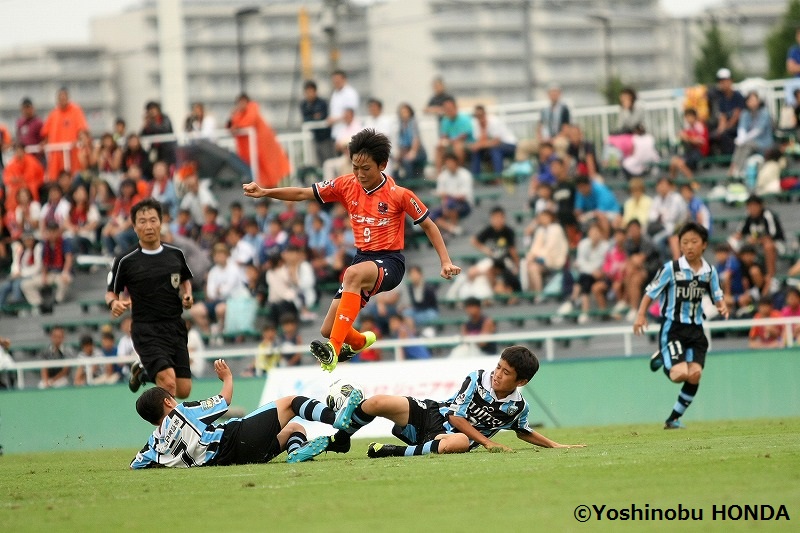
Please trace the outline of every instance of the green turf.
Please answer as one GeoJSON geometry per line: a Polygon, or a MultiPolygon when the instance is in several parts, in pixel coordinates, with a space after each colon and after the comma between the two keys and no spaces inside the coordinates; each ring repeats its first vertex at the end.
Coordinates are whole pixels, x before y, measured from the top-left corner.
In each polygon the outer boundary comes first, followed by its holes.
{"type": "Polygon", "coordinates": [[[271,531],[324,532],[575,531],[726,530],[764,529],[763,523],[712,520],[711,504],[785,504],[792,521],[768,524],[768,530],[796,530],[800,518],[800,418],[766,420],[694,423],[685,431],[663,431],[658,424],[543,430],[546,435],[563,442],[585,442],[587,449],[537,450],[506,433],[497,439],[518,449],[517,453],[491,454],[481,450],[458,456],[434,456],[372,460],[365,457],[366,441],[355,441],[351,453],[323,455],[313,462],[288,466],[283,455],[270,464],[185,470],[127,471],[134,450],[116,450],[8,455],[0,458],[0,521],[3,531],[119,531],[123,530],[192,531],[271,531]],[[574,507],[582,504],[615,507],[702,507],[703,523],[595,521],[582,525],[573,518],[574,507]]]}

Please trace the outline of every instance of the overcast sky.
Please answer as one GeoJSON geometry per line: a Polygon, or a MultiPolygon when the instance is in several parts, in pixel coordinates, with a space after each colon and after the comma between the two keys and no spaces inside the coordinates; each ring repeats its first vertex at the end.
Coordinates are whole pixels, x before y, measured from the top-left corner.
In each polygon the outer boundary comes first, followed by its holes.
{"type": "MultiPolygon", "coordinates": [[[[139,0],[0,0],[0,49],[36,44],[86,43],[89,39],[89,20],[94,17],[118,12],[129,6],[138,4],[139,0]]],[[[671,14],[684,15],[694,13],[706,7],[721,3],[722,0],[660,0],[662,7],[671,14]]]]}

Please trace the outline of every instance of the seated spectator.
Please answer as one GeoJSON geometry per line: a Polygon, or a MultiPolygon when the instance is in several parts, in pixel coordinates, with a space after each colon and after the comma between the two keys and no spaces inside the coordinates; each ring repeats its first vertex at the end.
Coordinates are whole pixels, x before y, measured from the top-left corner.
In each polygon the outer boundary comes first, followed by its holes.
{"type": "MultiPolygon", "coordinates": [[[[102,370],[98,365],[92,364],[87,364],[84,366],[77,367],[73,381],[74,386],[94,385],[99,384],[99,380],[102,375],[102,370]]],[[[95,345],[91,335],[83,335],[80,340],[79,345],[78,358],[93,359],[98,362],[103,356],[101,350],[95,345]]]]}
{"type": "Polygon", "coordinates": [[[604,184],[596,180],[592,180],[586,176],[580,176],[575,181],[576,190],[575,205],[575,212],[581,224],[587,224],[593,220],[598,223],[602,236],[606,239],[610,237],[612,227],[620,216],[620,206],[613,192],[604,184]]]}
{"type": "MultiPolygon", "coordinates": [[[[784,326],[778,325],[755,325],[750,328],[748,346],[752,349],[758,349],[781,348],[785,346],[784,326]]],[[[764,318],[779,318],[783,316],[781,312],[773,308],[773,304],[771,298],[763,298],[758,301],[756,314],[752,317],[755,319],[764,318]]]]}
{"type": "Polygon", "coordinates": [[[268,224],[268,228],[258,250],[259,264],[264,264],[269,260],[280,256],[280,254],[287,245],[288,235],[283,229],[279,220],[277,218],[271,220],[268,224]]]}
{"type": "Polygon", "coordinates": [[[737,134],[734,140],[735,148],[728,173],[729,177],[744,178],[744,171],[747,160],[750,156],[756,153],[762,154],[774,144],[772,121],[768,111],[757,92],[750,92],[745,101],[745,108],[742,112],[738,123],[737,134]]]}
{"type": "MultiPolygon", "coordinates": [[[[496,333],[496,325],[492,318],[486,315],[482,311],[480,299],[474,298],[469,298],[464,301],[464,310],[467,318],[467,322],[461,326],[461,334],[465,336],[475,335],[492,334],[496,333]]],[[[496,342],[490,341],[476,343],[481,353],[488,355],[496,355],[498,350],[496,342]]]]}
{"type": "Polygon", "coordinates": [[[737,135],[737,131],[741,114],[745,106],[745,100],[741,93],[733,89],[732,72],[726,68],[721,68],[716,72],[717,84],[716,89],[709,94],[710,106],[712,113],[709,123],[709,137],[712,153],[732,155],[735,147],[734,140],[737,135]]]}
{"type": "Polygon", "coordinates": [[[131,208],[142,199],[137,193],[135,180],[125,178],[120,185],[120,195],[116,200],[109,219],[103,227],[101,233],[106,254],[113,255],[126,251],[134,246],[138,240],[133,227],[133,223],[130,217],[131,208]]]}
{"type": "Polygon", "coordinates": [[[779,288],[779,284],[777,280],[768,276],[764,262],[759,255],[756,247],[751,244],[744,244],[739,251],[738,258],[742,265],[742,271],[744,288],[750,298],[740,298],[740,312],[737,312],[737,316],[744,317],[750,316],[754,310],[751,304],[761,299],[770,298],[778,292],[779,288]]]}
{"type": "Polygon", "coordinates": [[[641,224],[635,219],[627,223],[626,230],[625,252],[628,258],[624,268],[623,283],[624,304],[618,304],[613,311],[617,315],[627,308],[626,320],[631,323],[636,319],[636,315],[644,288],[654,276],[663,263],[656,248],[643,232],[641,224]]]}
{"type": "MultiPolygon", "coordinates": [[[[117,347],[113,333],[110,327],[106,330],[101,332],[100,347],[100,351],[104,357],[117,357],[117,347]]],[[[97,378],[98,383],[111,384],[115,384],[121,379],[122,369],[120,365],[110,364],[105,364],[103,374],[97,378]]]]}
{"type": "Polygon", "coordinates": [[[647,225],[652,204],[652,198],[645,194],[645,181],[641,178],[636,177],[630,180],[628,184],[630,196],[623,204],[623,211],[621,223],[624,228],[631,220],[637,219],[642,226],[647,225]]]}
{"type": "Polygon", "coordinates": [[[42,277],[42,253],[43,245],[37,241],[32,233],[24,233],[20,241],[12,242],[12,263],[9,277],[0,284],[0,308],[6,305],[24,303],[25,299],[21,289],[23,281],[36,277],[42,277]]]}
{"type": "Polygon", "coordinates": [[[174,235],[189,239],[196,241],[199,235],[199,226],[194,223],[191,211],[187,208],[180,208],[175,221],[170,224],[170,232],[174,235]]]}
{"type": "Polygon", "coordinates": [[[117,143],[111,133],[104,133],[101,137],[99,142],[95,148],[92,158],[93,162],[97,169],[100,178],[107,182],[115,188],[118,184],[121,171],[123,154],[122,150],[117,143]]]}
{"type": "Polygon", "coordinates": [[[216,208],[218,204],[213,194],[210,190],[210,186],[207,180],[200,180],[194,172],[185,177],[177,191],[180,201],[179,209],[188,209],[192,215],[192,220],[196,226],[200,226],[204,223],[205,217],[205,208],[210,206],[216,208]]]}
{"type": "Polygon", "coordinates": [[[17,206],[17,191],[24,187],[31,192],[34,200],[39,200],[39,191],[44,182],[44,168],[35,155],[26,153],[23,144],[14,144],[14,156],[6,163],[2,176],[2,182],[5,188],[5,207],[7,212],[13,212],[17,206]]]}
{"type": "MultiPolygon", "coordinates": [[[[789,287],[786,292],[785,305],[781,311],[781,316],[789,318],[800,317],[800,290],[796,287],[789,287]]],[[[794,341],[796,343],[800,342],[800,323],[791,324],[791,330],[794,341]]]]}
{"type": "Polygon", "coordinates": [[[486,299],[491,298],[497,280],[505,280],[504,284],[514,283],[518,280],[519,264],[519,257],[515,241],[516,237],[513,229],[506,224],[505,210],[498,206],[491,210],[488,225],[471,238],[470,242],[473,248],[486,256],[467,270],[466,275],[458,277],[448,290],[447,299],[452,300],[462,300],[470,296],[486,299]]]}
{"type": "MultiPolygon", "coordinates": [[[[383,102],[376,98],[371,98],[367,100],[367,115],[362,121],[362,128],[368,128],[373,129],[377,132],[385,135],[390,139],[394,137],[395,124],[390,116],[383,114],[383,102]]],[[[387,174],[391,172],[387,169],[387,174]]]]}
{"type": "Polygon", "coordinates": [[[54,223],[61,226],[69,216],[70,204],[64,194],[63,190],[55,183],[50,183],[47,188],[47,200],[41,207],[39,222],[39,231],[43,233],[46,225],[49,223],[54,223]]]}
{"type": "Polygon", "coordinates": [[[396,148],[396,164],[403,179],[415,179],[424,177],[423,171],[427,160],[427,155],[421,140],[418,124],[416,120],[413,108],[408,103],[402,103],[398,108],[398,138],[396,148]]]}
{"type": "Polygon", "coordinates": [[[645,118],[644,110],[637,102],[637,95],[635,90],[630,87],[624,87],[620,92],[619,96],[620,108],[618,119],[618,126],[615,134],[631,134],[635,132],[638,126],[644,126],[645,118]]]}
{"type": "Polygon", "coordinates": [[[229,207],[227,219],[227,227],[232,228],[238,228],[244,235],[245,223],[246,220],[242,204],[238,201],[234,201],[229,204],[229,207]]]}
{"type": "MultiPolygon", "coordinates": [[[[690,221],[695,222],[704,227],[708,232],[710,237],[713,228],[712,217],[710,209],[700,197],[695,194],[695,190],[691,183],[684,182],[680,186],[680,194],[685,202],[687,210],[687,219],[683,222],[690,221]]],[[[673,257],[680,257],[681,254],[678,236],[673,234],[669,238],[669,242],[673,257]]]]}
{"type": "MultiPolygon", "coordinates": [[[[738,231],[731,236],[731,242],[734,249],[738,248],[741,242],[745,242],[754,246],[758,246],[763,252],[766,279],[765,281],[764,290],[768,290],[771,286],[776,273],[776,267],[778,256],[785,252],[785,238],[781,222],[776,214],[764,206],[763,201],[759,196],[751,195],[746,202],[747,217],[738,231]]],[[[766,291],[761,296],[767,296],[766,291]]]]}
{"type": "MultiPolygon", "coordinates": [[[[389,318],[388,327],[389,334],[392,338],[399,339],[407,339],[417,337],[415,326],[412,319],[398,314],[394,314],[389,318]]],[[[402,360],[407,360],[430,359],[431,355],[430,350],[423,344],[407,346],[401,347],[402,356],[402,360]]]]}
{"type": "Polygon", "coordinates": [[[13,240],[9,227],[7,226],[5,209],[0,201],[0,279],[9,273],[13,258],[11,247],[13,240]]]}
{"type": "Polygon", "coordinates": [[[553,161],[558,160],[564,163],[564,159],[556,154],[553,145],[550,141],[540,142],[538,153],[539,170],[535,178],[531,180],[531,190],[535,190],[535,188],[538,184],[543,183],[555,186],[556,182],[556,178],[552,169],[552,165],[553,161]]]}
{"type": "Polygon", "coordinates": [[[51,285],[55,286],[54,298],[56,303],[63,302],[72,283],[73,252],[68,241],[64,240],[59,226],[52,222],[46,226],[42,248],[42,275],[29,277],[23,280],[21,284],[21,289],[27,301],[31,306],[38,307],[43,305],[42,289],[51,285]]]}
{"type": "Polygon", "coordinates": [[[543,298],[541,294],[544,287],[545,276],[559,271],[563,269],[568,258],[569,246],[566,235],[563,229],[557,222],[554,214],[550,211],[543,211],[538,217],[538,226],[533,236],[533,240],[524,260],[529,290],[534,291],[539,295],[535,298],[540,302],[543,298]]]}
{"type": "Polygon", "coordinates": [[[616,319],[621,319],[620,313],[627,306],[624,296],[623,285],[627,255],[625,249],[626,232],[621,228],[616,228],[614,232],[612,244],[606,254],[602,268],[602,277],[595,282],[591,289],[600,310],[605,310],[607,306],[607,296],[610,290],[619,306],[612,316],[616,319]]]}
{"type": "Polygon", "coordinates": [[[473,175],[466,169],[458,165],[458,160],[454,154],[448,154],[444,156],[445,165],[441,173],[437,176],[436,195],[441,201],[440,205],[431,211],[430,217],[442,231],[454,235],[463,235],[463,230],[459,224],[460,220],[466,218],[470,213],[474,204],[473,183],[473,175]]]}
{"type": "Polygon", "coordinates": [[[93,251],[100,222],[100,213],[96,205],[90,202],[88,188],[84,185],[77,185],[72,192],[70,200],[70,210],[68,218],[64,221],[64,238],[70,241],[74,254],[88,254],[93,251]]]}
{"type": "Polygon", "coordinates": [[[257,254],[255,249],[248,241],[244,240],[242,230],[232,225],[225,233],[225,242],[229,248],[231,257],[236,264],[243,270],[245,266],[252,264],[256,264],[257,260],[257,254]]]}
{"type": "MultiPolygon", "coordinates": [[[[50,332],[50,343],[40,355],[43,360],[48,361],[56,360],[71,359],[75,357],[75,353],[72,347],[65,343],[65,329],[60,326],[54,326],[50,332]]],[[[40,378],[38,389],[55,388],[61,388],[69,385],[70,367],[49,367],[40,369],[40,378]]]]}
{"type": "Polygon", "coordinates": [[[299,324],[297,315],[293,313],[286,313],[280,317],[280,335],[277,341],[281,347],[282,366],[298,366],[302,364],[302,354],[298,352],[293,353],[284,351],[291,346],[299,346],[304,344],[299,331],[299,324]]]}
{"type": "Polygon", "coordinates": [[[453,153],[456,157],[459,165],[464,165],[467,151],[467,144],[473,141],[472,130],[472,121],[467,114],[459,113],[454,98],[449,96],[442,100],[442,114],[439,125],[439,140],[437,144],[435,163],[435,174],[438,175],[441,171],[444,164],[444,156],[448,153],[453,153]]]}
{"type": "MultiPolygon", "coordinates": [[[[270,206],[273,200],[269,198],[262,198],[255,203],[255,215],[254,217],[258,228],[258,232],[262,233],[266,232],[270,221],[277,216],[273,213],[270,213],[270,206]]],[[[308,206],[314,203],[312,202],[308,202],[308,206]]]]}
{"type": "Polygon", "coordinates": [[[656,183],[656,194],[653,199],[648,219],[647,233],[651,241],[665,260],[669,255],[669,240],[675,233],[679,225],[687,219],[689,215],[685,200],[675,189],[673,182],[663,175],[656,183]]]}
{"type": "Polygon", "coordinates": [[[169,167],[164,161],[157,161],[153,166],[153,179],[150,185],[149,192],[149,196],[159,201],[162,205],[164,210],[169,212],[172,217],[176,217],[177,215],[180,202],[178,198],[174,183],[169,174],[169,167]]]}
{"type": "MultiPolygon", "coordinates": [[[[570,299],[559,307],[557,314],[564,315],[572,312],[576,304],[580,305],[581,310],[577,322],[582,325],[589,322],[590,298],[593,286],[604,279],[603,267],[609,247],[609,242],[602,239],[599,227],[595,222],[588,227],[587,236],[578,244],[574,267],[578,273],[578,282],[574,284],[570,299]]],[[[603,305],[606,299],[602,299],[603,305]]],[[[601,309],[605,308],[604,304],[601,309]]]]}
{"type": "Polygon", "coordinates": [[[541,142],[551,140],[562,132],[565,126],[570,124],[570,111],[567,105],[562,102],[561,97],[561,87],[557,84],[553,83],[548,86],[548,95],[549,105],[542,110],[537,131],[537,139],[540,143],[541,148],[541,142]]]}
{"type": "Polygon", "coordinates": [[[687,178],[692,180],[702,158],[707,157],[710,151],[708,127],[699,118],[695,109],[689,108],[684,111],[684,123],[679,135],[683,152],[682,156],[676,155],[671,158],[669,172],[670,178],[674,179],[679,171],[687,178]]]}
{"type": "Polygon", "coordinates": [[[216,207],[209,205],[205,207],[203,224],[201,225],[197,240],[200,247],[205,250],[211,250],[215,245],[223,240],[224,234],[224,229],[219,222],[219,214],[216,207]]]}
{"type": "Polygon", "coordinates": [[[569,142],[567,149],[567,153],[575,164],[574,175],[584,175],[594,177],[599,175],[599,168],[595,148],[593,143],[585,140],[582,129],[577,125],[573,124],[565,128],[567,138],[569,142]]]}
{"type": "Polygon", "coordinates": [[[243,286],[245,282],[244,278],[239,267],[230,257],[230,253],[225,243],[219,243],[213,246],[212,255],[214,264],[208,273],[205,289],[205,300],[201,302],[196,302],[192,307],[190,312],[193,319],[202,333],[218,335],[223,331],[227,299],[232,296],[235,290],[243,286]],[[215,323],[214,329],[210,326],[215,323]]]}
{"type": "Polygon", "coordinates": [[[487,115],[484,105],[478,105],[474,108],[472,126],[472,141],[467,146],[471,154],[471,171],[474,176],[481,174],[481,164],[483,160],[488,158],[491,162],[493,175],[499,176],[503,173],[504,159],[513,157],[516,149],[516,138],[504,123],[497,117],[487,115]]]}
{"type": "Polygon", "coordinates": [[[765,160],[757,174],[755,185],[752,190],[753,195],[761,196],[780,193],[782,191],[781,184],[781,173],[786,168],[787,163],[780,149],[775,146],[766,150],[764,157],[765,160]]]}
{"type": "Polygon", "coordinates": [[[276,368],[281,361],[281,354],[278,340],[277,329],[273,323],[269,322],[262,327],[261,334],[261,340],[256,349],[256,352],[252,366],[245,372],[245,376],[266,377],[272,369],[276,368]]]}
{"type": "Polygon", "coordinates": [[[630,155],[622,159],[621,167],[623,171],[628,178],[638,176],[642,176],[651,170],[654,164],[660,160],[660,156],[656,147],[656,141],[654,136],[646,131],[643,125],[640,125],[635,128],[631,139],[632,145],[632,151],[630,155]]]}
{"type": "Polygon", "coordinates": [[[36,235],[40,235],[40,226],[41,206],[39,202],[34,200],[31,191],[26,187],[21,187],[16,193],[17,206],[15,210],[6,213],[5,220],[12,239],[19,239],[23,233],[28,232],[36,235]]]}
{"type": "Polygon", "coordinates": [[[309,237],[305,231],[305,225],[303,219],[298,216],[289,222],[289,231],[287,239],[287,247],[294,247],[304,251],[308,249],[309,237]]]}
{"type": "Polygon", "coordinates": [[[405,296],[404,303],[401,307],[404,315],[412,319],[415,326],[426,326],[431,320],[436,319],[439,315],[438,304],[438,300],[435,286],[425,282],[422,269],[417,265],[411,265],[408,270],[408,283],[404,286],[403,295],[405,296]]]}
{"type": "Polygon", "coordinates": [[[136,167],[140,169],[143,179],[149,181],[152,177],[152,164],[150,161],[149,154],[144,149],[141,143],[140,138],[137,134],[132,134],[128,136],[126,143],[126,148],[122,154],[121,160],[120,169],[124,174],[128,173],[130,169],[136,167]]]}
{"type": "Polygon", "coordinates": [[[724,299],[727,307],[733,311],[749,306],[752,302],[751,296],[745,289],[743,271],[743,267],[736,254],[732,252],[730,245],[726,243],[722,243],[717,246],[715,250],[715,258],[716,266],[724,299]]]}
{"type": "Polygon", "coordinates": [[[276,321],[282,316],[288,314],[294,314],[305,320],[313,319],[308,308],[316,303],[315,285],[316,281],[312,267],[305,259],[301,250],[295,247],[288,247],[278,258],[271,260],[266,273],[266,279],[269,290],[267,301],[270,307],[271,317],[276,321]]]}

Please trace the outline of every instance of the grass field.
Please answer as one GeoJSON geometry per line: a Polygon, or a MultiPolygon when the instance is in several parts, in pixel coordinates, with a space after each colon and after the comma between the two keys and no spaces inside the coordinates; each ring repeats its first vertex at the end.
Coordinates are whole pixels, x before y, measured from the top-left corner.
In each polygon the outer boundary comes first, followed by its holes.
{"type": "Polygon", "coordinates": [[[5,455],[0,460],[0,523],[3,531],[203,531],[389,532],[512,531],[700,530],[709,531],[756,529],[799,531],[800,514],[800,419],[694,423],[684,431],[663,431],[658,424],[542,430],[547,435],[561,442],[584,442],[586,449],[537,450],[506,433],[497,439],[518,449],[517,453],[491,454],[481,450],[458,456],[433,456],[371,460],[365,456],[367,441],[357,441],[348,455],[327,454],[310,463],[288,465],[283,454],[271,464],[184,470],[128,471],[127,466],[135,450],[5,455]],[[621,522],[592,516],[588,523],[579,523],[572,514],[579,504],[629,510],[633,503],[639,508],[702,508],[702,523],[658,521],[621,522]],[[761,522],[712,519],[712,505],[771,504],[775,509],[784,504],[792,521],[761,522]]]}

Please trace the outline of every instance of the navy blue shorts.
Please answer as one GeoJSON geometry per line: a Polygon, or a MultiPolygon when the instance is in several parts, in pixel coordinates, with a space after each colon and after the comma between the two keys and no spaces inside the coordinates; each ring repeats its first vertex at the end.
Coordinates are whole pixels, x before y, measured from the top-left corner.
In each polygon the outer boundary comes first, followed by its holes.
{"type": "Polygon", "coordinates": [[[662,325],[659,337],[659,347],[664,364],[663,368],[665,373],[669,376],[669,370],[676,364],[684,362],[694,362],[703,367],[708,349],[708,341],[702,326],[668,321],[662,325]]]}
{"type": "MultiPolygon", "coordinates": [[[[381,292],[387,292],[398,286],[404,277],[405,269],[405,259],[402,253],[398,252],[380,252],[358,251],[350,266],[360,263],[370,261],[375,263],[378,268],[378,277],[374,286],[370,291],[362,290],[361,295],[361,307],[363,308],[367,303],[371,296],[381,292]]],[[[340,287],[333,299],[340,299],[343,291],[343,286],[340,287]]]]}

